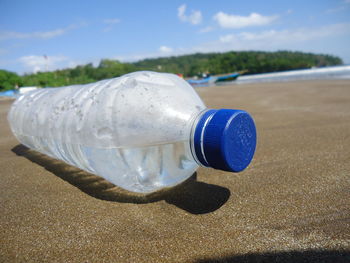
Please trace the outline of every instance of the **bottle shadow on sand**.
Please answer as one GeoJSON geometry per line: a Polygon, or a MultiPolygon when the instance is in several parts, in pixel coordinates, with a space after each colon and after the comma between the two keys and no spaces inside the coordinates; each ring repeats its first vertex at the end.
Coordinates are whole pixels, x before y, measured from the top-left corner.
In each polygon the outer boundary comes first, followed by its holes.
{"type": "Polygon", "coordinates": [[[197,181],[197,174],[195,173],[187,180],[179,185],[168,189],[145,195],[129,192],[118,187],[99,176],[89,173],[60,161],[30,149],[20,143],[11,150],[17,155],[22,156],[35,163],[45,168],[45,169],[71,184],[90,196],[103,200],[118,202],[144,204],[164,200],[168,203],[176,206],[192,214],[203,214],[212,212],[218,209],[227,202],[230,195],[229,189],[216,185],[203,183],[197,181]]]}
{"type": "Polygon", "coordinates": [[[294,263],[298,262],[313,263],[341,263],[350,262],[350,250],[333,250],[311,249],[308,250],[303,250],[281,251],[261,253],[250,253],[246,254],[229,256],[221,258],[213,258],[199,259],[194,262],[199,263],[257,263],[255,262],[264,263],[272,263],[276,262],[283,263],[294,263]]]}

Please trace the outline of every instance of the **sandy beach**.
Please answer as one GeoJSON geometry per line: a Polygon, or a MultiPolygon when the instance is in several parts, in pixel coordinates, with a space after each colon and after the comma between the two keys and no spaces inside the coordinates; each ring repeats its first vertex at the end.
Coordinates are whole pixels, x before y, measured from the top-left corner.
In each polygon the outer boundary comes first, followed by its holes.
{"type": "Polygon", "coordinates": [[[238,108],[250,112],[255,119],[258,133],[258,146],[253,162],[244,172],[237,174],[201,168],[186,182],[172,189],[147,196],[143,196],[127,193],[101,178],[40,154],[21,145],[12,135],[7,122],[6,115],[12,101],[5,99],[0,100],[0,262],[212,262],[350,262],[350,80],[330,80],[326,81],[306,81],[278,83],[251,84],[198,88],[198,92],[208,106],[212,108],[238,108]]]}

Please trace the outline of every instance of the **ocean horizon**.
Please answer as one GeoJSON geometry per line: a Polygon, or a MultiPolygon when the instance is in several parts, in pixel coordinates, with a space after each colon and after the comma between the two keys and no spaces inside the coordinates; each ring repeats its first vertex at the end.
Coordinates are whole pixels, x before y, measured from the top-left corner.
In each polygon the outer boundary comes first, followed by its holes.
{"type": "Polygon", "coordinates": [[[233,84],[257,83],[266,82],[282,82],[304,80],[311,80],[334,79],[350,79],[350,65],[342,65],[340,66],[335,66],[316,68],[305,69],[291,70],[278,72],[264,73],[249,75],[244,75],[239,77],[235,80],[230,82],[220,83],[220,85],[233,84]]]}

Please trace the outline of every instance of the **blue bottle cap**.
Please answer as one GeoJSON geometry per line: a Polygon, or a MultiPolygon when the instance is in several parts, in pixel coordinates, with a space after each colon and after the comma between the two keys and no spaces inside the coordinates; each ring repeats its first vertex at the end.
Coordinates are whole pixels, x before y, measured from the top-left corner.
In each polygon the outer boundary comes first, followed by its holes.
{"type": "Polygon", "coordinates": [[[226,171],[235,172],[239,172],[245,169],[249,164],[253,158],[256,146],[256,130],[254,122],[252,118],[247,112],[240,110],[227,109],[213,110],[213,109],[205,112],[201,117],[196,126],[194,134],[194,151],[199,162],[205,166],[226,171]]]}

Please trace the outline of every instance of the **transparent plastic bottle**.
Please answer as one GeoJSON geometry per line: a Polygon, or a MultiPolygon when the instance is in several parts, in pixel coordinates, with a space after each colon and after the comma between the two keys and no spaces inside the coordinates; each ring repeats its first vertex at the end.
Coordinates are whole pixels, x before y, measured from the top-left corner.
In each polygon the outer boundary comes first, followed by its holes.
{"type": "Polygon", "coordinates": [[[45,88],[23,94],[13,104],[8,115],[8,119],[13,133],[21,143],[28,147],[94,174],[101,176],[118,186],[133,192],[148,193],[167,187],[173,186],[189,178],[200,165],[235,172],[243,170],[252,160],[256,144],[256,132],[254,122],[248,113],[238,110],[208,110],[195,91],[186,81],[172,74],[142,71],[86,85],[77,85],[58,88],[45,88]]]}

